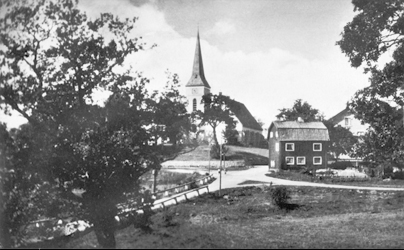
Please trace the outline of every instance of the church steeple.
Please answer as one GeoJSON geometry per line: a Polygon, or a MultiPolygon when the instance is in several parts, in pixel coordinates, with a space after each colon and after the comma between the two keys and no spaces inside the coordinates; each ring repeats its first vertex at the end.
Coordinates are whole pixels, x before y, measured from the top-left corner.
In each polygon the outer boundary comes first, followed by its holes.
{"type": "Polygon", "coordinates": [[[192,73],[191,77],[186,86],[187,87],[199,86],[203,86],[210,89],[210,87],[204,76],[204,71],[200,43],[199,32],[199,28],[197,34],[197,39],[195,53],[193,66],[192,73]]]}

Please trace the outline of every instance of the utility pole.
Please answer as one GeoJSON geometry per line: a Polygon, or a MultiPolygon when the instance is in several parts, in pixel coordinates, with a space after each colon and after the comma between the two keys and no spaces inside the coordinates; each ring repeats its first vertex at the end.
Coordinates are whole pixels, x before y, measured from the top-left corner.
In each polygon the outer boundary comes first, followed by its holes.
{"type": "Polygon", "coordinates": [[[220,177],[219,184],[219,196],[221,196],[221,189],[222,173],[222,144],[220,144],[219,150],[220,164],[219,173],[220,177]]]}

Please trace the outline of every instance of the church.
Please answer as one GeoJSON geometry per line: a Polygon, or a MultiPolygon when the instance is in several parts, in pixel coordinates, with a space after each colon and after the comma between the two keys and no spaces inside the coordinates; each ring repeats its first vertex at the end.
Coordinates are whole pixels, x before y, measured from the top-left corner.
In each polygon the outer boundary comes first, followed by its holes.
{"type": "MultiPolygon", "coordinates": [[[[203,105],[201,102],[203,95],[211,93],[211,87],[206,79],[203,64],[200,41],[199,35],[199,31],[198,31],[193,65],[191,77],[185,87],[185,93],[188,103],[187,110],[189,114],[197,110],[203,111],[203,105]]],[[[262,128],[243,103],[241,103],[232,99],[231,111],[234,115],[234,119],[237,121],[236,128],[238,135],[238,142],[242,145],[247,146],[258,147],[265,143],[265,139],[262,134],[262,128]]],[[[209,125],[199,129],[199,134],[201,137],[208,138],[212,137],[213,130],[209,125]]],[[[216,135],[220,143],[225,143],[223,132],[225,129],[225,125],[221,124],[217,130],[216,135]]]]}

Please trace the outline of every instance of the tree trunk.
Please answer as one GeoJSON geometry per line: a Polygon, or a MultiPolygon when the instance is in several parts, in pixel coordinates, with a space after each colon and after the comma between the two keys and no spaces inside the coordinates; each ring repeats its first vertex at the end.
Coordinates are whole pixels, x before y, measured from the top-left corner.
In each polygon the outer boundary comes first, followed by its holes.
{"type": "Polygon", "coordinates": [[[90,222],[94,224],[94,231],[96,235],[99,245],[103,248],[116,248],[116,243],[114,233],[116,228],[116,224],[115,217],[117,214],[117,210],[115,204],[106,198],[107,199],[86,199],[87,207],[89,215],[90,222]]]}
{"type": "Polygon", "coordinates": [[[213,130],[213,135],[216,146],[219,147],[219,143],[216,135],[216,126],[212,126],[213,130]]]}

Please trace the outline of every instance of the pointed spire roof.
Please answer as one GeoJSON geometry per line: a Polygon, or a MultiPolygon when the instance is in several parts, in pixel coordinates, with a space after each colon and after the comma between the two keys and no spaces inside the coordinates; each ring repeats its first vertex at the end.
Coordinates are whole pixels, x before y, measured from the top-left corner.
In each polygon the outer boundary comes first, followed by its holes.
{"type": "Polygon", "coordinates": [[[191,77],[186,86],[188,87],[197,86],[203,86],[210,89],[210,87],[208,83],[205,78],[201,51],[199,33],[199,28],[197,34],[197,39],[195,53],[193,66],[192,73],[191,77]]]}

